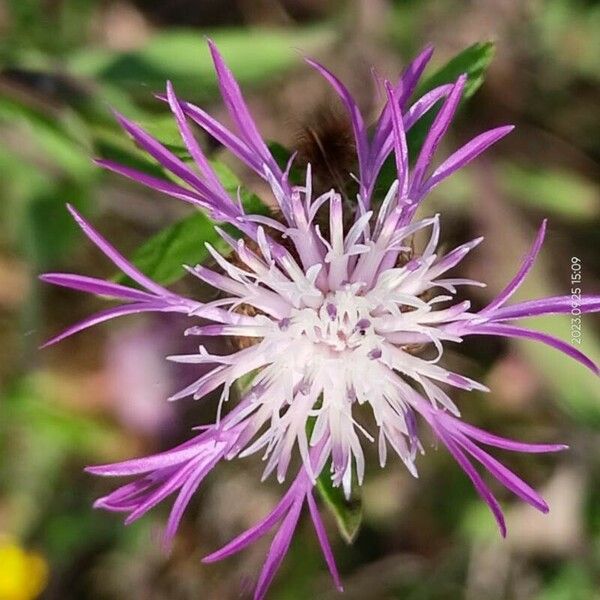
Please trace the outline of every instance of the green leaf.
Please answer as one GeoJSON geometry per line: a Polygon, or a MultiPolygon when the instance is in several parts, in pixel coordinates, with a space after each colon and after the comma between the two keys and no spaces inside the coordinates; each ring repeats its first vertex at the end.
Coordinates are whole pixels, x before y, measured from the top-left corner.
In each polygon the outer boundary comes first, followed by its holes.
{"type": "MultiPolygon", "coordinates": [[[[68,64],[70,72],[113,85],[144,101],[152,101],[152,92],[164,89],[165,81],[169,79],[173,82],[178,93],[198,101],[214,99],[218,92],[212,61],[202,32],[183,29],[172,29],[157,34],[141,49],[129,52],[118,52],[96,49],[86,49],[72,55],[68,64]]],[[[242,85],[259,83],[280,74],[301,60],[297,49],[311,52],[329,44],[333,38],[332,30],[322,27],[312,27],[301,29],[255,29],[250,33],[245,29],[223,29],[209,33],[217,45],[242,85]]]]}
{"type": "Polygon", "coordinates": [[[233,389],[238,396],[240,398],[249,391],[257,375],[260,373],[261,369],[255,369],[243,375],[234,382],[233,389]]]}
{"type": "MultiPolygon", "coordinates": [[[[362,499],[360,495],[360,487],[353,485],[350,499],[346,500],[342,487],[334,487],[331,478],[330,468],[324,468],[317,478],[316,487],[319,494],[327,507],[333,515],[341,535],[348,545],[353,542],[357,535],[361,525],[363,516],[362,499]]],[[[310,417],[306,425],[307,438],[310,439],[316,423],[316,417],[310,417]]],[[[320,397],[317,406],[321,405],[322,397],[320,397]]]]}
{"type": "MultiPolygon", "coordinates": [[[[475,93],[483,83],[485,73],[493,58],[495,49],[493,42],[479,42],[467,48],[454,57],[436,72],[421,83],[417,90],[416,96],[420,97],[434,88],[441,85],[455,82],[461,74],[467,74],[467,79],[462,98],[463,103],[475,93]]],[[[407,135],[407,142],[411,155],[415,156],[419,151],[438,111],[442,103],[440,102],[437,108],[432,109],[411,128],[407,135]]]]}
{"type": "Polygon", "coordinates": [[[324,469],[317,479],[317,490],[328,508],[334,516],[340,533],[345,541],[349,544],[353,542],[357,535],[361,525],[363,516],[362,503],[356,487],[354,489],[350,500],[346,500],[342,488],[333,486],[329,469],[324,469]]]}
{"type": "Polygon", "coordinates": [[[477,542],[489,542],[497,538],[498,530],[495,522],[491,514],[487,505],[478,501],[471,500],[467,505],[462,516],[461,525],[461,531],[470,541],[477,542]]]}
{"type": "Polygon", "coordinates": [[[482,84],[487,70],[493,58],[495,50],[494,42],[479,42],[470,46],[458,54],[432,75],[422,82],[417,91],[417,96],[421,96],[425,93],[440,85],[454,82],[462,74],[467,74],[467,80],[462,99],[468,99],[477,91],[482,84]]]}
{"type": "MultiPolygon", "coordinates": [[[[134,252],[130,261],[144,273],[160,284],[167,285],[179,280],[185,273],[183,265],[194,265],[203,263],[210,255],[204,244],[209,243],[221,253],[225,255],[230,251],[229,247],[216,232],[215,225],[210,218],[202,212],[198,211],[163,229],[134,252]]],[[[240,183],[234,173],[221,163],[213,163],[214,168],[226,189],[235,197],[240,183]]],[[[269,209],[256,195],[241,191],[242,202],[246,211],[253,214],[269,214],[269,209]]],[[[222,228],[235,238],[240,237],[240,232],[233,226],[226,224],[222,228]]],[[[122,283],[128,281],[127,277],[121,274],[114,279],[122,283]]]]}
{"type": "Polygon", "coordinates": [[[154,236],[134,253],[132,261],[140,270],[160,284],[167,285],[181,278],[184,273],[183,264],[192,265],[204,262],[210,256],[203,243],[208,242],[214,245],[219,238],[210,219],[201,212],[197,212],[164,229],[154,236]]]}

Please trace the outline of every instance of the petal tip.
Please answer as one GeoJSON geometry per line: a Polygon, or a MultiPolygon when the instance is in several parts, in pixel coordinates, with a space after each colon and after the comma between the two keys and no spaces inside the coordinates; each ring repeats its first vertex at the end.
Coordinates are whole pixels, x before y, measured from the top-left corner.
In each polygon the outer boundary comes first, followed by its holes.
{"type": "Polygon", "coordinates": [[[38,346],[38,350],[43,350],[55,344],[58,340],[55,338],[51,338],[40,345],[38,346]]]}

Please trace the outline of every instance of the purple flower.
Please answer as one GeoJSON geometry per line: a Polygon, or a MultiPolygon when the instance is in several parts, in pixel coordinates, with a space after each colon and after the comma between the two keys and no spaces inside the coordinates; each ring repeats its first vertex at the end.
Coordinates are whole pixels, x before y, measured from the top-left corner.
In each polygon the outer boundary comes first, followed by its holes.
{"type": "MultiPolygon", "coordinates": [[[[487,390],[486,386],[442,366],[445,345],[475,335],[527,338],[555,347],[597,373],[599,369],[578,350],[549,335],[511,324],[528,316],[570,312],[570,297],[554,297],[507,305],[534,262],[543,242],[545,222],[516,276],[496,299],[481,311],[472,312],[468,301],[456,302],[456,286],[481,286],[479,282],[446,275],[482,241],[480,237],[439,255],[440,215],[415,221],[415,211],[429,191],[513,129],[509,125],[479,134],[434,169],[431,161],[458,106],[466,78],[437,87],[411,105],[407,104],[433,51],[428,48],[411,63],[395,86],[386,82],[387,102],[370,134],[351,94],[331,72],[313,61],[308,61],[331,85],[348,111],[356,141],[359,193],[352,206],[334,189],[314,198],[310,164],[303,185],[291,184],[287,171],[280,168],[259,133],[236,82],[214,45],[210,44],[220,89],[235,132],[226,128],[199,107],[180,101],[169,83],[165,97],[195,167],[185,163],[138,126],[120,115],[116,118],[134,141],[180,181],[176,184],[109,161],[97,161],[102,166],[207,211],[214,220],[235,226],[245,237],[238,241],[220,232],[237,258],[231,261],[208,245],[219,270],[199,265],[188,267],[190,273],[222,293],[220,299],[207,304],[184,298],[155,283],[130,264],[73,209],[69,209],[87,237],[140,287],[131,287],[80,275],[57,273],[42,275],[43,281],[118,300],[121,304],[95,314],[49,341],[48,345],[96,324],[121,315],[148,311],[185,313],[195,324],[185,332],[189,335],[247,338],[253,342],[230,354],[214,355],[201,346],[195,354],[168,357],[181,363],[210,365],[209,370],[170,399],[199,398],[221,389],[216,421],[183,445],[155,456],[87,469],[103,476],[134,476],[138,478],[96,502],[97,507],[128,513],[128,524],[170,495],[177,494],[166,529],[165,542],[171,541],[192,494],[218,462],[262,452],[265,460],[264,478],[273,473],[282,484],[295,451],[303,464],[279,503],[262,521],[204,560],[208,563],[231,555],[278,526],[254,595],[262,599],[288,548],[303,507],[307,504],[327,564],[338,587],[339,577],[313,494],[317,477],[329,470],[332,482],[349,496],[353,485],[361,485],[365,473],[364,444],[377,443],[380,466],[384,467],[390,447],[417,477],[416,456],[424,451],[419,440],[418,418],[427,423],[463,469],[493,513],[504,536],[505,526],[500,506],[475,467],[476,462],[516,495],[542,512],[549,509],[538,494],[481,446],[524,452],[555,452],[565,445],[533,445],[501,438],[464,423],[446,389],[487,390]],[[225,190],[191,132],[189,121],[195,122],[269,184],[282,219],[249,214],[225,190]],[[413,167],[409,170],[406,131],[437,104],[442,103],[413,167]],[[375,184],[385,160],[393,154],[398,175],[381,202],[374,199],[375,184]],[[250,375],[251,386],[232,410],[223,410],[235,381],[250,375]],[[421,253],[404,261],[412,234],[426,231],[430,239],[421,253]],[[358,423],[356,405],[367,405],[372,413],[371,423],[358,423]],[[424,359],[418,348],[431,347],[435,358],[424,359]],[[326,226],[316,213],[327,215],[326,226]]],[[[600,311],[600,297],[582,297],[581,312],[600,311]]]]}

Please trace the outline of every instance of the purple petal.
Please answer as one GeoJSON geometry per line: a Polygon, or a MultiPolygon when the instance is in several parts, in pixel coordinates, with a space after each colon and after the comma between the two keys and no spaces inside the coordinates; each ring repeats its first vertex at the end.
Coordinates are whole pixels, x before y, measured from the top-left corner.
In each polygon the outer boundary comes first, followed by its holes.
{"type": "Polygon", "coordinates": [[[452,84],[443,84],[433,89],[414,102],[406,112],[404,115],[404,120],[405,128],[407,131],[422,117],[435,106],[438,101],[447,96],[452,92],[455,86],[452,84]]]}
{"type": "MultiPolygon", "coordinates": [[[[420,78],[432,55],[434,50],[433,46],[427,46],[418,56],[413,59],[403,73],[398,83],[394,89],[394,96],[396,99],[397,106],[401,111],[413,93],[420,78]]],[[[388,101],[384,107],[377,123],[375,134],[373,138],[373,148],[379,148],[385,139],[389,137],[392,128],[391,115],[391,106],[388,101]]]]}
{"type": "Polygon", "coordinates": [[[420,78],[432,56],[434,51],[433,45],[427,45],[408,65],[402,74],[400,80],[396,86],[395,93],[399,101],[405,104],[409,99],[416,87],[420,78]]]}
{"type": "Polygon", "coordinates": [[[262,162],[267,165],[271,171],[280,181],[282,175],[268,148],[259,132],[249,111],[237,82],[213,42],[208,40],[209,47],[215,68],[219,86],[226,107],[231,118],[235,123],[246,144],[260,156],[262,162]]]}
{"type": "Polygon", "coordinates": [[[119,113],[115,113],[116,118],[122,127],[144,151],[148,153],[167,169],[194,188],[203,187],[204,183],[184,162],[166,148],[142,128],[119,113]]]}
{"type": "Polygon", "coordinates": [[[254,595],[254,600],[263,600],[273,579],[276,572],[280,566],[289,548],[293,534],[295,530],[303,504],[303,499],[297,499],[293,504],[289,512],[286,516],[274,538],[270,548],[256,587],[254,595]]]}
{"type": "Polygon", "coordinates": [[[142,474],[180,464],[195,457],[199,454],[198,441],[198,436],[192,440],[195,444],[190,444],[182,448],[180,447],[161,453],[137,459],[133,459],[121,462],[104,465],[90,466],[86,467],[86,472],[96,475],[103,476],[129,476],[142,474]]]}
{"type": "Polygon", "coordinates": [[[494,322],[550,314],[570,313],[574,307],[578,307],[582,313],[591,313],[600,311],[600,296],[581,296],[575,303],[571,296],[557,296],[540,299],[527,301],[509,306],[502,307],[494,310],[486,315],[489,320],[494,322]]]}
{"type": "MultiPolygon", "coordinates": [[[[362,115],[358,106],[349,91],[335,75],[322,65],[315,61],[307,58],[306,62],[314,68],[328,81],[340,98],[345,107],[348,112],[351,121],[355,139],[357,151],[360,173],[360,179],[363,186],[367,186],[366,176],[366,172],[368,157],[368,142],[366,129],[362,115]]],[[[362,198],[368,204],[369,198],[362,198]]]]}
{"type": "Polygon", "coordinates": [[[206,476],[215,466],[221,457],[221,455],[207,464],[201,465],[187,480],[182,487],[174,503],[168,519],[164,534],[163,541],[165,548],[169,550],[180,523],[185,510],[189,503],[192,496],[196,491],[206,476]]]}
{"type": "MultiPolygon", "coordinates": [[[[453,87],[451,84],[446,84],[433,89],[415,102],[403,116],[403,120],[404,128],[406,132],[422,117],[435,106],[438,101],[449,94],[453,87]]],[[[393,148],[393,135],[391,127],[387,130],[387,136],[383,138],[377,143],[373,142],[371,149],[372,159],[369,169],[369,190],[372,190],[375,183],[376,178],[384,163],[393,148]]]]}
{"type": "MultiPolygon", "coordinates": [[[[132,136],[136,143],[157,160],[163,166],[189,185],[199,192],[203,206],[214,211],[222,218],[235,223],[235,219],[242,214],[239,207],[230,200],[229,196],[220,193],[221,186],[215,188],[208,185],[182,161],[140,127],[117,113],[117,118],[124,129],[132,136]]],[[[169,194],[168,188],[164,183],[159,188],[161,180],[147,176],[143,182],[138,171],[129,169],[130,173],[134,175],[140,181],[157,189],[163,189],[169,194]]],[[[184,193],[180,197],[185,200],[198,203],[197,201],[186,198],[184,193]]],[[[127,174],[122,169],[123,174],[127,174]]]]}
{"type": "Polygon", "coordinates": [[[133,510],[130,513],[125,520],[125,524],[128,525],[139,519],[163,500],[180,488],[190,477],[197,466],[194,462],[184,465],[179,469],[165,481],[160,482],[155,491],[145,497],[143,501],[133,510]]]}
{"type": "Polygon", "coordinates": [[[477,136],[454,153],[439,166],[418,192],[418,196],[422,197],[430,191],[442,181],[459,169],[463,167],[473,160],[483,152],[490,146],[502,138],[514,129],[514,125],[501,127],[488,131],[477,136]]]}
{"type": "Polygon", "coordinates": [[[544,219],[539,229],[535,240],[529,251],[525,256],[519,270],[515,276],[492,302],[479,312],[483,315],[491,312],[495,309],[503,305],[515,292],[519,287],[533,266],[542,246],[544,240],[547,224],[547,219],[544,219]]]}
{"type": "Polygon", "coordinates": [[[110,308],[99,312],[68,328],[58,335],[45,342],[40,348],[44,348],[57,343],[62,340],[81,331],[93,326],[120,316],[131,314],[146,312],[159,312],[165,310],[165,304],[157,303],[133,303],[110,308]]]}
{"type": "Polygon", "coordinates": [[[84,233],[109,259],[127,275],[132,279],[147,289],[161,296],[173,296],[170,292],[150,279],[136,268],[128,261],[107,241],[78,213],[74,207],[67,205],[68,210],[84,233]]]}
{"type": "MultiPolygon", "coordinates": [[[[168,397],[168,401],[173,402],[189,396],[193,396],[194,400],[198,399],[216,389],[225,383],[230,375],[231,367],[224,365],[210,371],[180,391],[168,397]]],[[[187,362],[195,362],[191,360],[187,362]]],[[[170,357],[171,361],[174,359],[170,357]]]]}
{"type": "Polygon", "coordinates": [[[102,296],[108,296],[125,300],[152,301],[155,297],[143,291],[114,283],[82,275],[65,273],[45,273],[38,278],[43,281],[55,285],[102,296]]]}
{"type": "Polygon", "coordinates": [[[156,485],[157,480],[149,477],[129,483],[118,488],[106,496],[99,498],[94,502],[93,507],[97,509],[99,508],[113,512],[130,512],[136,508],[146,493],[156,485]]]}
{"type": "Polygon", "coordinates": [[[506,526],[502,510],[498,502],[479,474],[462,451],[450,436],[436,428],[436,431],[450,452],[466,474],[471,480],[477,492],[490,508],[498,524],[502,537],[506,537],[506,526]]]}
{"type": "Polygon", "coordinates": [[[386,86],[390,108],[394,145],[394,150],[397,173],[397,178],[399,182],[399,194],[400,198],[406,198],[408,193],[409,176],[408,173],[408,151],[402,116],[399,105],[394,96],[394,92],[388,81],[386,86]]]}
{"type": "Polygon", "coordinates": [[[466,335],[474,334],[477,335],[494,335],[513,338],[533,339],[555,348],[573,358],[591,370],[597,375],[600,375],[600,370],[596,364],[583,353],[575,348],[571,345],[553,336],[541,332],[533,331],[519,327],[502,324],[469,325],[466,335]]]}
{"type": "MultiPolygon", "coordinates": [[[[184,113],[206,131],[210,135],[218,141],[261,176],[264,177],[262,162],[258,160],[256,155],[245,143],[232,133],[220,123],[199,107],[187,102],[180,102],[179,104],[184,113]]],[[[158,95],[159,99],[167,101],[166,95],[158,95]]]]}
{"type": "Polygon", "coordinates": [[[210,164],[206,158],[194,136],[187,122],[180,103],[176,96],[171,81],[167,82],[167,100],[176,120],[180,134],[191,156],[195,161],[202,174],[217,193],[227,199],[228,195],[210,164]]]}
{"type": "Polygon", "coordinates": [[[318,508],[311,492],[307,494],[308,505],[310,513],[317,536],[327,565],[335,585],[338,591],[343,592],[344,590],[335,561],[334,555],[330,545],[324,525],[320,516],[318,508]]]}
{"type": "MultiPolygon", "coordinates": [[[[190,273],[212,286],[228,293],[241,297],[246,297],[248,293],[247,287],[240,283],[207,268],[201,265],[198,265],[192,269],[186,268],[190,273]]],[[[277,294],[265,288],[256,287],[253,291],[252,298],[252,304],[257,308],[276,318],[281,318],[289,313],[289,305],[277,294]]]]}
{"type": "Polygon", "coordinates": [[[459,420],[448,416],[453,422],[454,427],[470,437],[484,444],[506,450],[519,452],[532,453],[545,453],[562,451],[568,449],[568,446],[563,444],[534,444],[522,442],[498,436],[459,420]]]}
{"type": "Polygon", "coordinates": [[[416,193],[421,186],[424,177],[434,154],[443,136],[448,128],[455,113],[458,107],[466,80],[466,75],[461,75],[456,82],[447,98],[436,117],[426,137],[413,170],[411,189],[411,193],[416,193]]]}
{"type": "Polygon", "coordinates": [[[487,392],[490,390],[487,387],[472,379],[459,374],[444,370],[440,373],[440,377],[435,377],[441,381],[445,381],[450,384],[461,389],[464,389],[469,391],[474,389],[487,392]]]}
{"type": "Polygon", "coordinates": [[[465,256],[483,240],[483,237],[479,237],[456,248],[439,259],[431,268],[428,275],[431,279],[435,279],[435,278],[449,270],[463,260],[465,256]]]}
{"type": "Polygon", "coordinates": [[[494,477],[508,489],[523,500],[542,512],[547,513],[549,509],[546,503],[537,492],[510,470],[501,463],[480,448],[465,436],[459,435],[456,439],[459,444],[486,468],[490,474],[494,477]]]}
{"type": "Polygon", "coordinates": [[[231,541],[220,549],[203,558],[202,562],[207,563],[216,562],[234,554],[242,550],[267,533],[282,517],[294,502],[295,497],[288,492],[274,509],[262,520],[231,541]]]}
{"type": "Polygon", "coordinates": [[[207,208],[212,207],[198,193],[187,189],[168,181],[147,174],[143,172],[109,160],[97,159],[94,162],[99,166],[135,181],[157,191],[192,204],[198,205],[207,208]]]}

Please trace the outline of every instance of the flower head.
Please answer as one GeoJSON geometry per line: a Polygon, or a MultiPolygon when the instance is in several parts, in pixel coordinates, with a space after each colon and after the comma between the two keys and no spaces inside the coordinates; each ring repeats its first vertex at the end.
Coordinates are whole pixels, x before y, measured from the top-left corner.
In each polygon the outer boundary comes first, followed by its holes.
{"type": "MultiPolygon", "coordinates": [[[[291,182],[289,172],[278,165],[252,119],[235,79],[212,43],[211,50],[223,99],[235,128],[235,134],[198,107],[179,100],[169,83],[165,97],[196,168],[190,167],[132,121],[116,116],[127,134],[180,182],[175,184],[109,161],[97,161],[104,167],[207,211],[214,220],[232,225],[242,234],[240,240],[219,229],[232,254],[226,255],[208,246],[217,268],[198,265],[187,267],[191,274],[222,293],[217,301],[205,303],[181,297],[158,285],[130,264],[73,209],[69,208],[86,235],[140,287],[131,287],[79,275],[56,273],[41,276],[47,282],[120,300],[122,304],[101,312],[68,329],[49,343],[116,316],[141,312],[176,312],[188,315],[192,323],[185,335],[231,337],[248,341],[230,354],[214,355],[201,345],[195,354],[168,357],[180,363],[208,365],[210,369],[170,399],[199,398],[221,390],[215,422],[185,444],[159,455],[88,469],[98,475],[139,477],[98,501],[95,506],[128,513],[130,523],[171,494],[177,493],[165,534],[170,542],[192,494],[218,462],[261,452],[265,461],[264,478],[274,474],[280,483],[285,481],[295,453],[302,461],[281,501],[264,520],[206,559],[209,563],[238,551],[279,524],[255,592],[262,599],[287,549],[302,509],[306,502],[328,565],[339,588],[339,578],[312,491],[317,478],[326,475],[347,494],[365,478],[364,446],[375,443],[382,468],[393,451],[416,477],[418,454],[423,452],[419,432],[420,422],[426,423],[454,457],[493,512],[504,535],[506,525],[499,504],[475,468],[475,462],[522,499],[543,512],[549,509],[540,496],[515,474],[489,454],[482,446],[525,452],[554,452],[566,446],[528,444],[501,438],[464,423],[449,393],[453,389],[488,391],[484,385],[444,367],[444,348],[474,334],[534,339],[557,348],[597,372],[597,367],[576,349],[551,336],[509,323],[529,316],[570,311],[569,297],[557,297],[506,305],[527,274],[542,246],[545,222],[517,274],[500,295],[483,310],[472,312],[470,302],[456,300],[457,286],[479,286],[483,283],[448,275],[482,240],[478,237],[442,255],[438,249],[441,230],[439,215],[417,220],[415,211],[430,190],[512,130],[510,126],[498,127],[475,137],[434,169],[431,160],[459,104],[466,78],[433,89],[411,105],[407,104],[432,53],[429,47],[409,65],[397,85],[386,83],[387,102],[370,134],[351,94],[334,75],[318,63],[308,61],[330,83],[348,112],[357,148],[357,200],[349,202],[334,188],[321,195],[314,194],[310,164],[301,184],[291,182]],[[241,203],[227,193],[193,135],[188,121],[194,121],[268,183],[281,218],[246,214],[241,203]],[[427,112],[442,103],[413,166],[409,168],[406,132],[427,112]],[[377,177],[390,154],[395,162],[397,177],[382,199],[375,198],[377,177]],[[230,390],[239,379],[249,376],[252,382],[233,409],[229,409],[230,390]],[[423,250],[415,254],[410,243],[415,233],[428,238],[423,250]]],[[[583,297],[581,308],[585,313],[600,310],[600,297],[583,297]]]]}

